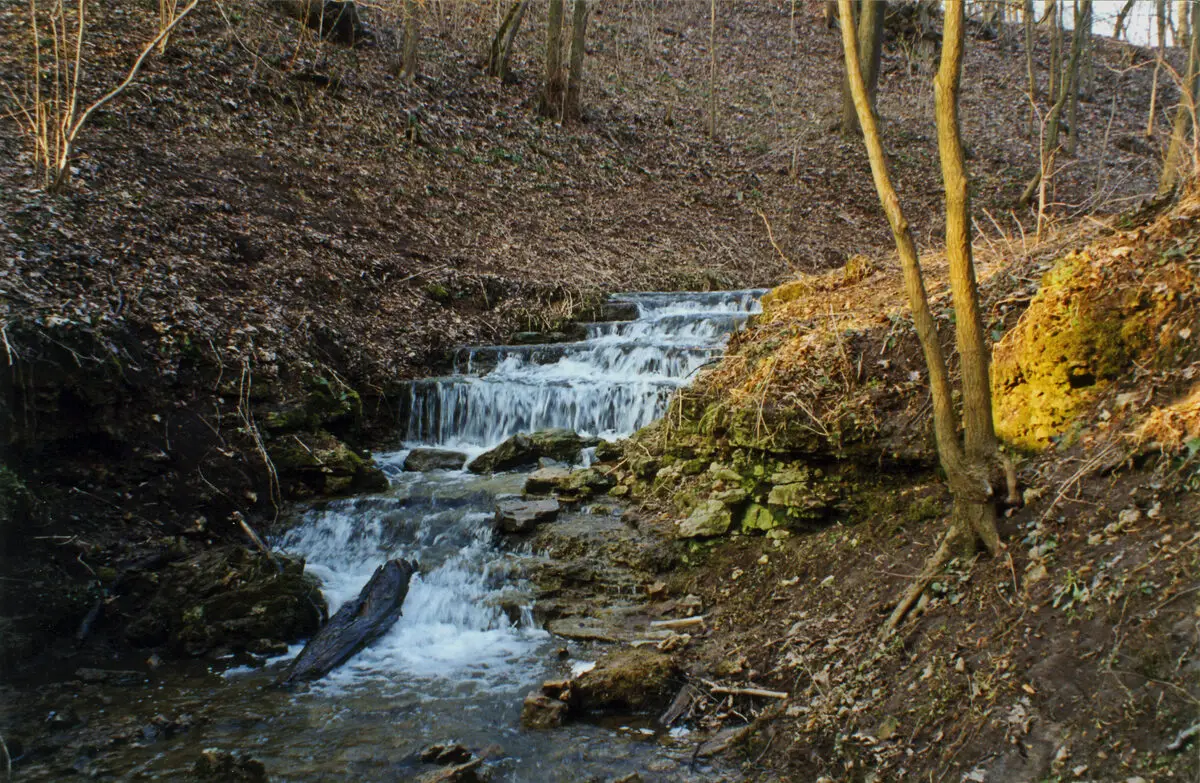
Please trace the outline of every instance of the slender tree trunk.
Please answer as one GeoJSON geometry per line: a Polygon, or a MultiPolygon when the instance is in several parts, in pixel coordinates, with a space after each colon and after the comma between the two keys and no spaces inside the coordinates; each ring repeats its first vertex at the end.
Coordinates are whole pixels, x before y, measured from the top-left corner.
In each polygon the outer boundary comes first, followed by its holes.
{"type": "Polygon", "coordinates": [[[1114,24],[1113,33],[1113,39],[1119,41],[1126,30],[1125,26],[1128,15],[1134,6],[1136,0],[1127,0],[1118,13],[1114,24]]]}
{"type": "MultiPolygon", "coordinates": [[[[968,471],[986,476],[997,455],[997,446],[993,420],[989,367],[990,354],[983,328],[973,259],[968,184],[958,111],[964,43],[962,0],[948,0],[945,7],[943,45],[940,67],[934,81],[936,122],[946,205],[946,249],[955,315],[955,328],[962,375],[962,418],[968,471]]],[[[973,532],[981,539],[993,555],[999,550],[999,539],[995,524],[995,506],[986,492],[982,499],[956,492],[955,502],[973,532]]]]}
{"type": "Polygon", "coordinates": [[[564,84],[562,62],[562,34],[564,11],[564,0],[550,0],[549,7],[546,43],[546,67],[545,80],[541,102],[541,113],[548,117],[559,117],[564,93],[564,84]]]}
{"type": "Polygon", "coordinates": [[[716,31],[717,7],[717,0],[710,0],[710,38],[709,42],[710,64],[710,72],[708,98],[708,110],[706,120],[706,131],[711,138],[716,138],[718,125],[717,102],[717,84],[716,31]]]}
{"type": "Polygon", "coordinates": [[[1059,10],[1063,0],[1051,0],[1047,4],[1049,9],[1047,13],[1050,27],[1050,53],[1048,99],[1051,104],[1055,103],[1058,99],[1062,67],[1061,57],[1062,43],[1062,32],[1059,20],[1059,10]]]}
{"type": "Polygon", "coordinates": [[[1180,47],[1189,47],[1191,22],[1190,5],[1189,0],[1178,0],[1177,9],[1177,32],[1176,45],[1180,47]]]}
{"type": "Polygon", "coordinates": [[[586,39],[586,29],[588,13],[587,0],[574,0],[567,94],[564,119],[576,119],[580,117],[581,98],[586,39]]]}
{"type": "MultiPolygon", "coordinates": [[[[1170,141],[1159,184],[1159,193],[1165,193],[1171,191],[1179,181],[1185,151],[1187,147],[1188,131],[1195,125],[1196,98],[1200,84],[1200,35],[1193,35],[1190,40],[1187,72],[1182,87],[1179,106],[1177,107],[1170,141]]],[[[1190,6],[1194,12],[1200,4],[1200,0],[1191,0],[1190,6]]],[[[1181,17],[1185,10],[1181,5],[1180,9],[1181,17]]]]}
{"type": "MultiPolygon", "coordinates": [[[[1060,132],[1062,114],[1070,92],[1075,86],[1073,73],[1077,75],[1080,53],[1082,46],[1082,36],[1073,36],[1071,55],[1069,59],[1063,75],[1063,81],[1056,100],[1051,109],[1046,122],[1047,129],[1043,139],[1041,151],[1041,164],[1038,171],[1027,185],[1018,203],[1023,206],[1028,205],[1039,191],[1039,186],[1042,185],[1043,173],[1049,173],[1053,157],[1057,151],[1060,132]]],[[[1091,0],[1083,0],[1090,14],[1091,0]]]]}
{"type": "MultiPolygon", "coordinates": [[[[856,32],[861,60],[860,65],[867,87],[868,95],[873,111],[876,105],[876,99],[881,60],[884,23],[887,10],[886,0],[861,0],[859,4],[856,32]]],[[[861,133],[853,100],[851,96],[847,78],[843,82],[843,104],[841,130],[844,136],[852,136],[861,133]]]]}
{"type": "Polygon", "coordinates": [[[403,76],[404,80],[410,83],[415,81],[418,70],[418,43],[420,32],[420,11],[417,0],[404,0],[404,21],[403,76]]]}
{"type": "Polygon", "coordinates": [[[1033,0],[1023,0],[1023,19],[1029,106],[1028,133],[1032,138],[1036,129],[1036,103],[1038,96],[1034,57],[1035,41],[1035,13],[1033,0]]]}
{"type": "MultiPolygon", "coordinates": [[[[887,629],[894,629],[957,549],[974,547],[975,532],[980,533],[989,549],[999,549],[994,522],[987,509],[991,493],[986,466],[980,466],[970,455],[983,452],[995,440],[990,424],[991,409],[978,407],[982,399],[972,398],[968,451],[965,455],[957,433],[959,418],[954,408],[947,366],[929,304],[915,243],[891,180],[878,128],[862,73],[849,0],[839,0],[846,69],[876,188],[894,236],[903,272],[905,286],[930,378],[935,433],[940,461],[945,469],[954,502],[954,517],[941,546],[896,608],[888,622],[887,629]],[[985,427],[980,418],[986,414],[988,421],[985,427]]],[[[939,145],[946,167],[947,208],[954,210],[953,242],[968,241],[967,222],[966,182],[957,122],[956,95],[961,69],[963,0],[946,0],[942,61],[937,77],[939,145]]],[[[973,300],[973,271],[960,278],[965,303],[973,300]]],[[[979,320],[977,306],[974,314],[961,312],[955,311],[959,321],[979,320]]],[[[960,255],[958,263],[969,263],[969,256],[960,255]]],[[[981,359],[986,389],[986,361],[981,359]]],[[[978,372],[980,363],[971,366],[978,372]]]]}
{"type": "Polygon", "coordinates": [[[529,0],[519,0],[510,7],[493,40],[488,60],[488,75],[498,77],[502,82],[507,82],[509,77],[508,68],[513,45],[528,6],[529,0]]]}
{"type": "Polygon", "coordinates": [[[1157,42],[1156,60],[1151,93],[1147,124],[1145,134],[1148,138],[1153,136],[1155,124],[1158,86],[1161,69],[1164,63],[1166,34],[1166,0],[1156,0],[1157,42]]]}
{"type": "Polygon", "coordinates": [[[1083,86],[1085,68],[1083,62],[1088,53],[1091,40],[1091,28],[1092,6],[1091,0],[1075,0],[1074,13],[1074,29],[1072,35],[1072,55],[1068,67],[1066,82],[1069,93],[1068,124],[1066,152],[1073,157],[1077,150],[1080,130],[1079,111],[1079,101],[1083,86]]]}

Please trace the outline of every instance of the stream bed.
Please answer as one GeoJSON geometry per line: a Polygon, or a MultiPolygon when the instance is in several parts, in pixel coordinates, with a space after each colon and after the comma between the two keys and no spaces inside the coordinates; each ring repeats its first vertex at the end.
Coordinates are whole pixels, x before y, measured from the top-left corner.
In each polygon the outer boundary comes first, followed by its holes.
{"type": "MultiPolygon", "coordinates": [[[[420,749],[435,743],[458,742],[486,759],[484,770],[492,781],[604,781],[638,771],[645,780],[737,780],[692,757],[695,743],[681,730],[663,734],[642,718],[571,723],[555,731],[524,731],[519,724],[522,698],[546,679],[561,678],[593,661],[602,648],[553,636],[537,624],[527,570],[541,556],[527,547],[501,545],[492,533],[496,499],[521,493],[527,471],[479,475],[462,470],[403,471],[404,458],[416,447],[452,449],[474,458],[515,433],[561,427],[604,439],[624,437],[663,414],[671,393],[722,351],[728,336],[756,311],[761,291],[619,294],[612,301],[636,306],[637,319],[586,324],[585,340],[547,345],[477,347],[459,351],[452,375],[413,382],[401,448],[375,457],[392,482],[388,492],[321,503],[301,512],[292,530],[272,545],[284,552],[306,558],[308,570],[319,578],[331,612],[356,595],[378,565],[393,557],[415,558],[421,564],[405,602],[403,616],[388,633],[323,679],[292,691],[271,686],[287,655],[256,668],[162,670],[154,689],[128,688],[125,698],[76,707],[120,714],[198,716],[186,731],[149,731],[147,740],[107,752],[87,769],[107,779],[177,779],[186,777],[201,748],[232,749],[263,762],[272,781],[412,780],[435,769],[418,761],[420,749]]],[[[598,523],[622,510],[610,503],[564,511],[560,519],[598,523]]]]}

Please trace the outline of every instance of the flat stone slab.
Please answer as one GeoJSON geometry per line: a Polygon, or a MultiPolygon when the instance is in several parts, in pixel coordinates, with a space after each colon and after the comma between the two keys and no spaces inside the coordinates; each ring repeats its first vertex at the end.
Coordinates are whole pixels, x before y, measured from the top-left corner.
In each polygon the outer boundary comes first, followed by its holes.
{"type": "Polygon", "coordinates": [[[495,520],[497,529],[505,533],[524,534],[532,532],[538,524],[553,520],[558,514],[560,506],[557,500],[552,498],[537,500],[503,500],[497,503],[495,520]]]}
{"type": "Polygon", "coordinates": [[[462,452],[429,448],[415,448],[408,454],[403,464],[404,471],[422,472],[432,470],[462,470],[468,456],[462,452]]]}

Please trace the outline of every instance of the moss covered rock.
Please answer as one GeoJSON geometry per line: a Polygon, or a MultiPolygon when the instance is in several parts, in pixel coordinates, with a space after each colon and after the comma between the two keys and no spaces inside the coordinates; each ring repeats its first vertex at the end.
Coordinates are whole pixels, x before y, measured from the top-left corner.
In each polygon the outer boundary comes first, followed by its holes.
{"type": "Polygon", "coordinates": [[[609,652],[599,660],[594,668],[574,680],[570,686],[570,704],[573,711],[634,710],[634,711],[659,709],[672,697],[677,687],[678,666],[670,656],[646,649],[622,649],[609,652]]]}
{"type": "Polygon", "coordinates": [[[215,651],[257,649],[263,641],[293,643],[314,633],[325,619],[326,605],[316,579],[304,573],[304,561],[276,555],[271,558],[240,546],[213,548],[192,557],[172,563],[156,571],[130,575],[132,590],[151,596],[145,608],[126,628],[126,638],[140,646],[166,645],[179,653],[196,656],[215,651]]]}
{"type": "Polygon", "coordinates": [[[711,537],[722,535],[727,532],[732,523],[732,514],[729,508],[719,500],[707,500],[695,507],[689,516],[680,523],[676,533],[679,538],[711,537]]]}
{"type": "Polygon", "coordinates": [[[301,498],[314,495],[333,496],[359,492],[384,491],[389,485],[385,475],[367,459],[354,452],[344,443],[326,431],[321,430],[314,433],[293,434],[275,441],[268,449],[285,494],[290,497],[301,498]]]}

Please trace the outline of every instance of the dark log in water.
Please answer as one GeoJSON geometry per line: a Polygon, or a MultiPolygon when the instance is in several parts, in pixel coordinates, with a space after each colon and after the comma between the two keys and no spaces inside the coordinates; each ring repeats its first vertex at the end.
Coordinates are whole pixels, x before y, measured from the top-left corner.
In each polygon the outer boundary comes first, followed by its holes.
{"type": "Polygon", "coordinates": [[[330,620],[307,644],[278,682],[283,685],[318,679],[345,662],[365,646],[386,632],[402,614],[402,607],[408,591],[411,578],[418,568],[414,561],[393,559],[380,566],[356,598],[342,606],[330,620]]]}

